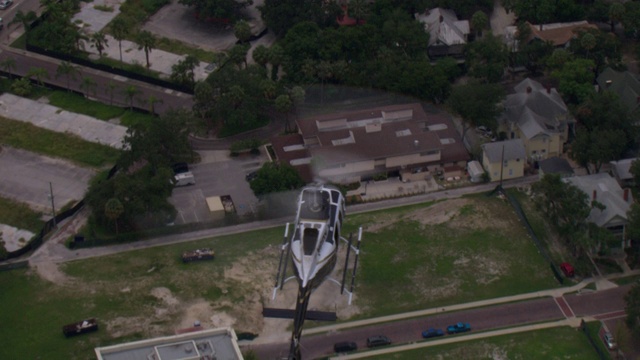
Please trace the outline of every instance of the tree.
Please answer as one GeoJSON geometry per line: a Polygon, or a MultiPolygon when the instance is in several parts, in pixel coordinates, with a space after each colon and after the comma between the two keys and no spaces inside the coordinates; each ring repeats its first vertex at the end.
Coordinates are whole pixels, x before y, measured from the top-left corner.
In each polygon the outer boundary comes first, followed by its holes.
{"type": "Polygon", "coordinates": [[[107,92],[109,96],[110,101],[109,104],[112,105],[113,105],[113,99],[115,91],[115,90],[117,86],[114,82],[110,80],[106,87],[105,92],[107,92]]]}
{"type": "Polygon", "coordinates": [[[89,93],[92,93],[95,98],[96,96],[97,83],[93,78],[89,77],[83,77],[80,85],[80,89],[85,92],[85,96],[88,96],[89,93]]]}
{"type": "Polygon", "coordinates": [[[23,77],[17,80],[16,80],[11,84],[11,88],[14,93],[19,96],[27,96],[31,93],[32,89],[32,86],[30,81],[28,77],[23,77]]]}
{"type": "Polygon", "coordinates": [[[151,94],[147,100],[147,101],[149,105],[149,112],[154,116],[156,116],[155,109],[155,105],[158,104],[162,104],[163,102],[163,100],[156,97],[157,96],[152,95],[151,94]]]}
{"type": "Polygon", "coordinates": [[[123,17],[117,17],[110,23],[111,32],[114,39],[118,41],[119,48],[120,60],[122,63],[122,48],[121,44],[124,39],[128,36],[131,30],[131,25],[129,21],[123,17]]]}
{"type": "Polygon", "coordinates": [[[265,68],[266,68],[267,63],[269,62],[270,52],[269,48],[265,47],[264,45],[260,44],[254,50],[252,54],[253,59],[256,63],[265,68]]]}
{"type": "Polygon", "coordinates": [[[101,30],[90,35],[90,40],[92,44],[92,47],[97,48],[95,49],[99,52],[99,56],[102,57],[102,53],[108,45],[108,43],[105,35],[101,30]]]}
{"type": "Polygon", "coordinates": [[[624,28],[625,36],[630,38],[634,38],[636,39],[640,38],[640,2],[636,1],[627,1],[624,5],[625,9],[624,13],[622,17],[622,24],[624,28]]]}
{"type": "Polygon", "coordinates": [[[57,79],[61,76],[65,76],[67,82],[66,87],[69,92],[70,90],[70,83],[71,79],[76,80],[76,74],[79,74],[79,68],[72,63],[65,61],[63,61],[57,66],[55,78],[57,79]]]}
{"type": "Polygon", "coordinates": [[[29,36],[30,28],[31,23],[37,19],[37,15],[34,11],[30,11],[26,13],[25,14],[22,10],[18,10],[15,15],[13,19],[9,24],[10,25],[11,25],[15,23],[19,23],[23,25],[24,32],[29,36]]]}
{"type": "MultiPolygon", "coordinates": [[[[631,164],[629,171],[632,174],[634,183],[636,187],[640,187],[640,160],[636,159],[631,164]]],[[[640,241],[640,236],[638,238],[640,241]]]]}
{"type": "Polygon", "coordinates": [[[204,21],[215,21],[223,23],[233,23],[241,17],[242,10],[254,2],[250,0],[179,0],[179,3],[194,7],[197,18],[204,21]]]}
{"type": "Polygon", "coordinates": [[[311,0],[306,2],[302,6],[299,0],[265,0],[262,6],[258,6],[267,27],[275,33],[277,37],[284,37],[290,29],[296,25],[307,21],[315,23],[321,28],[335,26],[335,19],[343,13],[337,2],[333,1],[311,0]]]}
{"type": "Polygon", "coordinates": [[[370,13],[370,3],[365,0],[349,0],[348,5],[348,15],[355,19],[356,24],[360,24],[361,20],[366,19],[370,13]]]}
{"type": "Polygon", "coordinates": [[[589,254],[592,246],[584,243],[588,226],[586,220],[591,211],[591,206],[589,202],[589,196],[579,189],[571,184],[562,181],[559,175],[553,174],[545,174],[540,181],[532,185],[532,191],[534,195],[534,204],[554,227],[558,233],[569,245],[573,255],[577,257],[582,250],[589,254]]]}
{"type": "Polygon", "coordinates": [[[139,89],[134,85],[128,85],[124,90],[123,94],[124,94],[128,101],[130,109],[132,110],[133,108],[133,103],[135,96],[141,93],[141,90],[139,89]]]}
{"type": "Polygon", "coordinates": [[[234,34],[240,43],[244,43],[248,42],[251,38],[252,34],[251,35],[251,30],[249,25],[245,20],[241,20],[237,22],[236,22],[234,26],[234,34]]]}
{"type": "Polygon", "coordinates": [[[608,15],[608,16],[610,23],[611,28],[611,32],[615,33],[615,22],[619,22],[623,19],[625,11],[625,7],[622,3],[618,2],[612,2],[609,8],[608,15]]]}
{"type": "Polygon", "coordinates": [[[193,88],[195,84],[195,75],[194,71],[196,67],[200,62],[195,56],[191,55],[187,55],[184,59],[180,60],[177,64],[172,65],[172,71],[170,77],[171,81],[175,82],[179,84],[184,85],[190,88],[193,88]]]}
{"type": "Polygon", "coordinates": [[[256,178],[250,182],[250,186],[256,196],[260,196],[269,193],[297,189],[304,185],[304,183],[297,171],[292,166],[285,163],[267,162],[257,172],[256,178]]]}
{"type": "Polygon", "coordinates": [[[138,33],[136,37],[136,41],[138,45],[138,50],[144,50],[145,54],[146,62],[146,67],[148,68],[150,67],[149,54],[156,45],[157,40],[155,36],[149,31],[143,30],[138,33]]]}
{"type": "Polygon", "coordinates": [[[44,81],[45,79],[49,79],[49,75],[46,69],[38,67],[34,67],[29,70],[25,76],[25,77],[30,79],[33,78],[39,86],[43,87],[44,85],[44,81]]]}
{"type": "Polygon", "coordinates": [[[11,75],[12,72],[15,71],[16,67],[16,62],[15,58],[9,57],[8,57],[0,61],[0,66],[3,70],[5,72],[11,75]]]}
{"type": "Polygon", "coordinates": [[[625,322],[628,327],[632,332],[633,336],[637,339],[640,335],[640,284],[636,283],[629,291],[624,297],[626,305],[625,307],[625,311],[627,315],[625,322]]]}
{"type": "Polygon", "coordinates": [[[476,37],[478,37],[482,36],[482,31],[486,29],[488,27],[489,21],[487,15],[482,11],[476,11],[471,18],[471,28],[475,31],[476,35],[476,37]]]}
{"type": "Polygon", "coordinates": [[[277,81],[278,79],[279,66],[283,63],[285,56],[284,50],[280,45],[275,44],[270,48],[269,55],[269,62],[271,63],[272,69],[271,76],[272,80],[277,81]]]}
{"type": "Polygon", "coordinates": [[[577,59],[566,62],[560,70],[553,71],[551,75],[559,81],[559,86],[558,88],[567,103],[578,104],[582,102],[594,93],[593,83],[595,78],[594,69],[595,65],[592,60],[582,59],[577,59]]]}
{"type": "Polygon", "coordinates": [[[118,219],[122,214],[124,212],[124,208],[121,202],[116,198],[110,198],[105,204],[105,211],[104,209],[105,215],[115,224],[116,234],[116,238],[118,234],[118,219]]]}
{"type": "Polygon", "coordinates": [[[580,39],[581,46],[585,49],[587,50],[587,59],[589,56],[589,51],[593,49],[597,44],[596,39],[594,35],[589,33],[584,33],[580,39]]]}
{"type": "Polygon", "coordinates": [[[275,106],[278,112],[282,113],[285,118],[285,133],[291,132],[289,124],[289,120],[288,116],[293,106],[293,103],[289,95],[281,95],[276,98],[275,102],[275,106]]]}
{"type": "MultiPolygon", "coordinates": [[[[640,204],[634,202],[627,213],[628,224],[625,228],[626,234],[627,239],[634,241],[640,241],[640,204]]],[[[639,161],[634,161],[634,163],[640,163],[639,161]]]]}
{"type": "Polygon", "coordinates": [[[471,83],[454,87],[447,102],[450,108],[463,119],[463,131],[462,136],[464,141],[467,130],[472,126],[484,126],[490,129],[497,129],[497,124],[496,119],[502,110],[500,106],[501,101],[504,97],[504,92],[501,86],[497,84],[484,84],[476,82],[469,82],[471,83]]]}
{"type": "Polygon", "coordinates": [[[483,81],[494,83],[501,80],[506,66],[508,62],[508,51],[505,45],[500,38],[489,33],[480,40],[469,43],[466,48],[465,56],[469,70],[469,75],[474,77],[483,81]]]}
{"type": "Polygon", "coordinates": [[[247,68],[247,54],[250,47],[249,44],[243,44],[241,45],[236,45],[229,50],[229,55],[230,61],[237,65],[240,70],[243,63],[247,68]]]}
{"type": "Polygon", "coordinates": [[[563,49],[554,49],[550,56],[546,60],[546,64],[549,69],[553,72],[559,70],[563,68],[564,64],[571,60],[572,56],[567,50],[563,49]]]}

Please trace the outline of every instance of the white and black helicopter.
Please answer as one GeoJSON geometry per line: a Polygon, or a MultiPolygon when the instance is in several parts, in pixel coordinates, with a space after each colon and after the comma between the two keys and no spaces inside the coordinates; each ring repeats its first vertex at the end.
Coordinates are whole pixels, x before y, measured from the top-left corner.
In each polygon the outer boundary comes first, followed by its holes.
{"type": "Polygon", "coordinates": [[[329,185],[315,184],[304,187],[298,196],[296,216],[292,234],[289,238],[289,222],[286,226],[273,293],[274,300],[279,288],[281,291],[286,281],[297,279],[298,285],[298,292],[295,310],[264,308],[263,315],[267,317],[293,318],[294,322],[288,359],[301,360],[300,341],[304,319],[335,321],[337,318],[335,312],[307,311],[311,292],[326,280],[330,281],[340,286],[340,294],[347,292],[349,305],[351,304],[362,235],[362,227],[358,231],[355,245],[352,233],[347,240],[341,236],[342,225],[345,217],[345,200],[343,195],[336,187],[329,185]],[[338,249],[341,241],[347,244],[344,267],[341,282],[331,277],[338,258],[338,249]],[[294,275],[286,277],[289,260],[292,264],[294,275]],[[349,291],[345,289],[348,271],[351,276],[349,291]],[[352,251],[354,255],[353,263],[350,267],[349,261],[352,251]]]}

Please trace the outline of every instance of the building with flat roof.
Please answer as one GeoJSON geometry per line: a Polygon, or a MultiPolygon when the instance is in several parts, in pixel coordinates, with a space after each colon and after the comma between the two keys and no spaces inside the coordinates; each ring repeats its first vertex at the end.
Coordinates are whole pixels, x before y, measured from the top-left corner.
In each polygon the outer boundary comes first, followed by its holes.
{"type": "Polygon", "coordinates": [[[456,166],[463,170],[470,157],[450,117],[443,113],[427,115],[419,103],[409,103],[349,112],[322,115],[297,121],[298,133],[275,137],[271,141],[277,161],[287,163],[294,167],[306,182],[314,181],[314,176],[318,176],[322,179],[338,183],[350,183],[370,179],[376,175],[383,174],[393,176],[403,173],[420,174],[424,178],[447,167],[456,166]]]}
{"type": "Polygon", "coordinates": [[[209,329],[170,336],[149,339],[104,347],[98,347],[94,349],[98,360],[207,360],[222,359],[229,360],[244,359],[237,343],[237,336],[232,328],[219,328],[217,329],[209,329]]]}

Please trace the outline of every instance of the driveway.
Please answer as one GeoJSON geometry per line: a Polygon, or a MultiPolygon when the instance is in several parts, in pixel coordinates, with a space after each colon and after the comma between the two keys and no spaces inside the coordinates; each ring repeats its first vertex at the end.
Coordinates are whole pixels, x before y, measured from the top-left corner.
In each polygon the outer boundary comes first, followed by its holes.
{"type": "Polygon", "coordinates": [[[51,215],[50,184],[52,184],[55,208],[58,209],[72,201],[78,201],[82,199],[88,187],[89,180],[95,175],[95,170],[83,168],[64,160],[43,156],[23,150],[3,146],[0,151],[0,195],[27,204],[32,208],[51,215]]]}
{"type": "Polygon", "coordinates": [[[257,210],[256,205],[258,201],[245,178],[249,172],[257,170],[268,160],[266,154],[254,155],[245,155],[233,158],[229,156],[229,150],[215,150],[211,151],[200,151],[201,162],[190,166],[190,171],[194,174],[196,185],[174,188],[170,201],[176,208],[178,212],[175,224],[213,221],[206,202],[207,197],[216,196],[231,195],[237,214],[241,216],[247,215],[257,210]]]}

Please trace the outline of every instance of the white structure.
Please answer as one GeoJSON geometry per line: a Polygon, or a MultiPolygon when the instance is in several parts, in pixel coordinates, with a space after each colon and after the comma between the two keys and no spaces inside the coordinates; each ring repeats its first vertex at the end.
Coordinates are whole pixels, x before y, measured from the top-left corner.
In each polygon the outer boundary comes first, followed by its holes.
{"type": "Polygon", "coordinates": [[[459,20],[453,11],[448,9],[434,8],[435,9],[426,10],[425,13],[417,13],[414,15],[416,19],[424,24],[425,30],[430,33],[429,46],[438,45],[447,45],[466,44],[470,28],[468,20],[459,20]]]}

